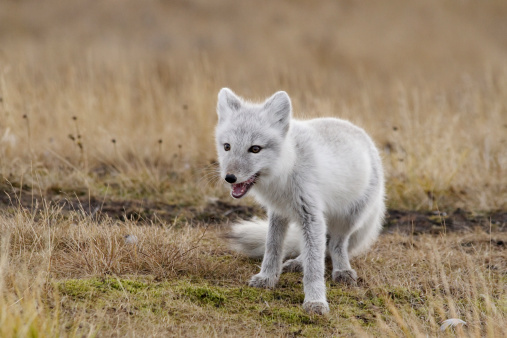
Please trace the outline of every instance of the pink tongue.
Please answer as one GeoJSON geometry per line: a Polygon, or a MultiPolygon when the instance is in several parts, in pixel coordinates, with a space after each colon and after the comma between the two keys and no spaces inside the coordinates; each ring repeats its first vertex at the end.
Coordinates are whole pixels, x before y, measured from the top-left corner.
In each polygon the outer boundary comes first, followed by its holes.
{"type": "Polygon", "coordinates": [[[234,195],[238,196],[244,194],[244,193],[246,190],[246,185],[244,183],[240,183],[238,184],[233,184],[232,187],[232,191],[234,195]]]}

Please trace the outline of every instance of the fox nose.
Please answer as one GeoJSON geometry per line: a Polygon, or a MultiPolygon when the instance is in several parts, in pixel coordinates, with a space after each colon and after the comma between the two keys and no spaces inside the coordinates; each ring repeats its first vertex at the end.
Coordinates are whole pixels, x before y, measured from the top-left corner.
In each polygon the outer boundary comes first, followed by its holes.
{"type": "Polygon", "coordinates": [[[236,176],[232,174],[228,174],[225,176],[225,180],[229,183],[231,183],[231,184],[236,182],[237,180],[236,176]]]}

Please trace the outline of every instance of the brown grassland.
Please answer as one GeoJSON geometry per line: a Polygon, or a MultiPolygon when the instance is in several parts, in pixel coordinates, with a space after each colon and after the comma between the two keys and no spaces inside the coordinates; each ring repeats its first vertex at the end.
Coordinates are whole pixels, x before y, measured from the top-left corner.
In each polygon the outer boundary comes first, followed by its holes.
{"type": "Polygon", "coordinates": [[[291,1],[174,0],[126,1],[0,0],[0,337],[105,336],[422,336],[507,337],[507,2],[500,0],[472,1],[445,0],[291,1]],[[251,199],[232,201],[216,174],[214,139],[216,95],[221,87],[229,87],[244,97],[261,100],[278,90],[286,90],[292,98],[295,118],[334,116],[351,120],[371,134],[381,151],[386,171],[389,213],[384,232],[370,252],[351,261],[361,279],[356,287],[328,284],[331,313],[323,318],[303,313],[301,274],[286,273],[275,290],[261,290],[247,287],[248,278],[257,271],[260,263],[230,251],[220,236],[236,218],[264,214],[251,199]],[[467,324],[439,330],[444,319],[461,318],[467,324]]]}

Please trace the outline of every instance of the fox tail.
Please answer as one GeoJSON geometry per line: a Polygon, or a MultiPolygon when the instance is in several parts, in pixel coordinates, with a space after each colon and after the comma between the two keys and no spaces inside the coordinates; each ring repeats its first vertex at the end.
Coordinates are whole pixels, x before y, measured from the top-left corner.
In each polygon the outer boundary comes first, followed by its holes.
{"type": "MultiPolygon", "coordinates": [[[[268,229],[268,221],[255,218],[249,221],[243,220],[232,225],[230,232],[225,235],[229,242],[231,249],[235,251],[246,255],[252,258],[262,258],[265,250],[265,245],[268,229]]],[[[283,248],[283,254],[284,258],[295,257],[299,255],[302,235],[300,229],[294,224],[290,224],[288,229],[283,248]]]]}

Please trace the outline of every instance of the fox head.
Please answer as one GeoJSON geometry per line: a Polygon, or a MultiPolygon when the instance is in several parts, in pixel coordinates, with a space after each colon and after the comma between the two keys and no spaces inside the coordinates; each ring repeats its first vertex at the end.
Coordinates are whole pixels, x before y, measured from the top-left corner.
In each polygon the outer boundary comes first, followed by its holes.
{"type": "Polygon", "coordinates": [[[253,104],[245,101],[227,88],[222,88],[218,95],[217,113],[219,118],[215,133],[217,150],[220,167],[220,175],[226,182],[231,184],[231,195],[235,198],[242,198],[256,182],[273,173],[273,169],[279,160],[285,139],[289,130],[291,117],[291,102],[287,93],[282,91],[277,92],[261,104],[253,104]]]}

